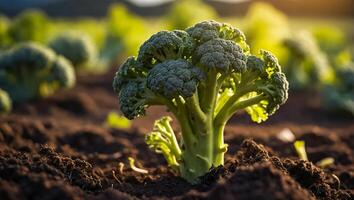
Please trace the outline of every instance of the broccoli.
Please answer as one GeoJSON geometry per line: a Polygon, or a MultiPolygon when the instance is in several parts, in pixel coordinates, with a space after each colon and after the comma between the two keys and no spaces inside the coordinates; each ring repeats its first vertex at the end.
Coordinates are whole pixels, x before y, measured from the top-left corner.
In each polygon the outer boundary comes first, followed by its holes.
{"type": "Polygon", "coordinates": [[[258,1],[251,4],[246,14],[245,18],[244,27],[248,42],[252,49],[252,53],[258,53],[260,49],[264,49],[271,50],[279,59],[279,61],[282,61],[284,56],[284,50],[280,42],[285,39],[290,33],[290,27],[288,19],[286,15],[276,8],[270,4],[263,1],[262,2],[258,1]]]}
{"type": "Polygon", "coordinates": [[[130,120],[144,115],[147,107],[153,105],[165,105],[178,121],[181,129],[181,138],[179,142],[170,124],[172,118],[166,117],[156,121],[154,129],[146,138],[146,142],[154,151],[162,153],[171,167],[178,170],[182,177],[193,183],[197,181],[197,177],[204,175],[212,166],[216,167],[224,163],[224,155],[227,150],[227,146],[224,142],[223,135],[225,125],[235,112],[245,110],[254,122],[262,122],[275,112],[287,99],[288,83],[276,58],[270,52],[261,51],[259,55],[251,55],[243,33],[230,25],[213,21],[203,21],[183,31],[162,31],[155,34],[141,46],[137,57],[131,57],[126,60],[116,73],[113,83],[113,88],[118,95],[121,112],[130,120]]]}
{"type": "Polygon", "coordinates": [[[340,113],[340,112],[344,113],[348,113],[354,116],[354,63],[351,62],[344,66],[335,70],[335,80],[331,83],[325,84],[323,88],[322,93],[324,104],[328,110],[340,113]]]}
{"type": "Polygon", "coordinates": [[[308,87],[309,85],[313,86],[317,86],[322,84],[328,82],[332,81],[333,77],[333,71],[328,58],[326,54],[321,51],[312,35],[308,32],[301,32],[291,38],[285,39],[283,43],[288,52],[288,59],[285,65],[284,71],[288,78],[291,86],[294,89],[302,89],[308,87]]]}
{"type": "Polygon", "coordinates": [[[83,34],[67,32],[60,35],[55,38],[49,42],[49,46],[58,54],[63,56],[69,60],[73,64],[76,69],[86,69],[92,66],[95,61],[96,61],[97,57],[96,48],[95,46],[89,37],[83,34]]]}
{"type": "Polygon", "coordinates": [[[7,91],[14,102],[21,102],[36,98],[36,97],[47,96],[51,94],[56,90],[63,87],[68,88],[72,87],[75,83],[75,74],[71,63],[63,57],[55,54],[51,49],[35,43],[23,43],[5,52],[0,58],[0,87],[7,91]]]}
{"type": "Polygon", "coordinates": [[[346,42],[347,40],[345,33],[340,29],[338,27],[332,26],[321,26],[314,28],[312,31],[313,35],[317,42],[321,50],[325,52],[329,55],[335,55],[339,54],[342,50],[346,48],[347,44],[346,42]]]}
{"type": "Polygon", "coordinates": [[[121,55],[129,55],[135,53],[138,49],[141,43],[148,38],[148,30],[143,21],[140,17],[135,15],[128,10],[123,4],[113,4],[109,9],[107,20],[107,33],[103,48],[100,55],[100,59],[109,64],[117,62],[121,55]]]}
{"type": "Polygon", "coordinates": [[[1,89],[0,90],[0,115],[4,115],[9,113],[11,111],[12,107],[12,102],[7,92],[1,89]]]}
{"type": "Polygon", "coordinates": [[[8,32],[9,35],[14,43],[21,42],[31,41],[38,42],[46,42],[47,38],[50,28],[50,23],[46,15],[42,12],[38,10],[29,10],[22,13],[14,19],[10,25],[8,32]]]}

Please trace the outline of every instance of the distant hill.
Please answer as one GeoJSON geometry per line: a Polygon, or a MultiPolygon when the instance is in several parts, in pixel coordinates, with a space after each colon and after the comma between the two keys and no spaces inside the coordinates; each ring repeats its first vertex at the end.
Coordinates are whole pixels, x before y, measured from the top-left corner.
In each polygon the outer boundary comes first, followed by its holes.
{"type": "MultiPolygon", "coordinates": [[[[112,3],[123,3],[131,10],[136,13],[143,16],[158,16],[164,14],[168,9],[171,4],[171,2],[166,3],[151,7],[140,7],[127,0],[2,0],[0,3],[0,13],[10,16],[14,16],[26,8],[38,8],[44,10],[49,15],[55,17],[91,16],[94,17],[104,17],[109,7],[112,3]]],[[[296,1],[292,0],[269,0],[265,2],[269,2],[279,9],[291,16],[339,17],[354,17],[354,0],[300,0],[296,1]]],[[[205,0],[205,2],[213,6],[221,16],[243,16],[252,2],[256,2],[258,0],[253,0],[236,2],[205,0]]]]}

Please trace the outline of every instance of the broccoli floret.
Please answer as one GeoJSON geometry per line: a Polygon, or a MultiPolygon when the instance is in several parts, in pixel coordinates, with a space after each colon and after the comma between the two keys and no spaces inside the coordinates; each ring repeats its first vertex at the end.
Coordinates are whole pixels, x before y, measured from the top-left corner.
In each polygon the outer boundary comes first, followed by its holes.
{"type": "Polygon", "coordinates": [[[164,61],[172,59],[176,59],[186,57],[190,57],[193,47],[193,43],[191,39],[186,32],[180,31],[162,31],[155,34],[143,44],[140,48],[139,53],[137,58],[143,65],[145,67],[149,69],[153,67],[155,64],[160,63],[164,61]]]}
{"type": "Polygon", "coordinates": [[[12,102],[7,92],[1,89],[0,90],[0,115],[4,115],[10,113],[12,108],[12,102]]]}
{"type": "Polygon", "coordinates": [[[50,49],[41,45],[33,43],[23,43],[4,53],[0,58],[0,87],[8,91],[14,102],[21,102],[36,98],[36,97],[47,96],[51,94],[56,90],[60,88],[71,88],[75,83],[75,75],[71,63],[64,58],[65,57],[58,56],[50,49]]]}
{"type": "Polygon", "coordinates": [[[121,89],[119,93],[120,105],[120,109],[123,114],[129,119],[133,119],[140,116],[145,114],[145,110],[148,105],[149,100],[148,97],[146,97],[144,89],[145,89],[145,83],[138,81],[131,81],[130,83],[126,85],[121,89]]]}
{"type": "Polygon", "coordinates": [[[183,98],[191,97],[194,93],[200,80],[203,79],[204,75],[202,70],[194,66],[187,61],[182,59],[176,60],[168,60],[162,63],[157,64],[154,68],[150,70],[147,79],[147,88],[148,88],[155,93],[160,94],[165,97],[169,99],[177,98],[180,96],[185,97],[183,98]]]}
{"type": "Polygon", "coordinates": [[[97,58],[97,54],[95,46],[92,41],[89,37],[83,34],[75,33],[64,33],[58,36],[49,42],[49,46],[58,54],[63,56],[69,60],[73,64],[76,69],[86,69],[91,67],[97,58]]]}
{"type": "Polygon", "coordinates": [[[224,23],[219,23],[215,21],[211,20],[207,21],[205,21],[198,23],[193,26],[186,29],[186,31],[194,41],[195,42],[197,46],[206,42],[210,40],[219,38],[236,42],[243,50],[245,52],[249,51],[249,47],[246,42],[246,38],[244,34],[239,29],[235,28],[228,24],[224,23]]]}
{"type": "Polygon", "coordinates": [[[250,55],[246,39],[241,31],[229,25],[211,21],[203,21],[183,31],[161,31],[154,35],[143,44],[137,57],[130,57],[120,68],[116,74],[113,83],[114,90],[119,96],[120,109],[127,118],[132,119],[144,115],[147,107],[153,105],[165,105],[178,121],[181,128],[181,138],[179,144],[170,125],[171,118],[163,118],[155,123],[155,128],[146,138],[147,144],[155,151],[163,154],[170,166],[178,170],[182,177],[191,182],[196,182],[197,178],[207,172],[212,166],[216,167],[223,164],[227,146],[224,142],[223,135],[225,125],[235,112],[242,110],[247,111],[253,121],[260,122],[265,120],[277,110],[287,99],[288,83],[275,56],[266,51],[261,51],[259,55],[250,55]]]}
{"type": "Polygon", "coordinates": [[[193,62],[197,65],[201,67],[205,67],[209,69],[215,69],[220,70],[224,72],[233,71],[242,72],[246,68],[246,64],[247,58],[243,51],[239,45],[232,41],[219,38],[217,38],[208,41],[197,47],[193,56],[193,62]]]}

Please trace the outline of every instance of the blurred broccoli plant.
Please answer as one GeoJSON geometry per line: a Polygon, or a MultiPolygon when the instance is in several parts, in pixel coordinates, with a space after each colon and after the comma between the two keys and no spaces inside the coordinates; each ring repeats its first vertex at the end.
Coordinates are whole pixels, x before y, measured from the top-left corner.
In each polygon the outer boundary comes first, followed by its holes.
{"type": "Polygon", "coordinates": [[[138,49],[140,44],[148,37],[146,29],[143,22],[139,17],[132,14],[124,5],[120,4],[115,4],[110,7],[108,16],[107,33],[105,43],[100,56],[103,62],[110,63],[115,63],[118,58],[123,55],[128,55],[136,53],[138,49]]]}
{"type": "Polygon", "coordinates": [[[12,102],[7,92],[1,89],[0,90],[0,115],[4,115],[9,113],[11,111],[12,107],[12,102]]]}
{"type": "Polygon", "coordinates": [[[154,151],[162,153],[171,167],[178,170],[182,177],[192,182],[196,182],[198,177],[204,174],[212,167],[216,167],[224,163],[224,155],[227,150],[227,146],[224,142],[224,126],[236,111],[245,110],[254,122],[262,122],[275,112],[287,99],[288,83],[275,56],[267,51],[262,51],[256,55],[251,55],[244,34],[238,29],[226,24],[213,21],[203,21],[185,30],[161,31],[150,37],[140,48],[138,56],[128,58],[118,71],[114,79],[113,86],[119,98],[120,110],[130,120],[144,115],[147,107],[153,105],[165,105],[178,121],[182,132],[180,142],[177,141],[175,134],[170,125],[171,118],[165,117],[157,121],[153,130],[146,138],[146,142],[154,151]]]}
{"type": "Polygon", "coordinates": [[[105,38],[106,32],[106,22],[104,19],[84,18],[80,18],[80,20],[75,20],[71,21],[65,20],[55,20],[55,28],[54,26],[52,35],[57,35],[58,33],[69,32],[76,32],[83,33],[92,39],[93,42],[98,49],[102,49],[105,38]]]}
{"type": "Polygon", "coordinates": [[[199,21],[216,19],[217,18],[217,14],[213,7],[209,6],[201,1],[202,0],[179,0],[175,1],[167,14],[166,18],[167,22],[166,21],[168,30],[180,29],[184,29],[194,24],[199,21]]]}
{"type": "Polygon", "coordinates": [[[1,16],[0,14],[0,49],[3,48],[7,47],[10,43],[11,41],[9,35],[8,36],[9,21],[5,16],[1,16]]]}
{"type": "Polygon", "coordinates": [[[352,62],[344,66],[335,69],[335,80],[330,84],[325,84],[322,92],[325,106],[331,111],[338,112],[345,112],[349,113],[354,116],[354,63],[352,62]]]}
{"type": "Polygon", "coordinates": [[[335,55],[339,54],[342,50],[346,48],[347,42],[345,34],[338,28],[331,26],[321,26],[314,28],[312,31],[313,35],[317,42],[321,50],[325,52],[329,55],[335,55]]]}
{"type": "Polygon", "coordinates": [[[245,17],[244,25],[245,29],[245,33],[252,50],[252,53],[256,53],[260,51],[258,50],[265,49],[271,51],[278,57],[281,62],[284,58],[284,49],[282,45],[282,41],[290,35],[290,29],[287,16],[275,8],[270,4],[263,2],[258,2],[252,4],[247,13],[245,17]]]}
{"type": "Polygon", "coordinates": [[[40,11],[36,10],[29,10],[22,13],[18,16],[12,21],[8,31],[11,38],[14,43],[22,42],[26,41],[45,42],[47,41],[50,30],[50,22],[45,14],[40,11]]]}
{"type": "Polygon", "coordinates": [[[294,89],[302,89],[322,85],[320,84],[328,83],[332,81],[334,77],[334,73],[327,56],[324,52],[321,51],[311,33],[305,31],[301,31],[303,32],[298,32],[292,37],[284,40],[284,46],[287,50],[288,54],[287,57],[287,61],[284,65],[284,71],[288,78],[290,83],[290,87],[294,89]]]}
{"type": "Polygon", "coordinates": [[[91,68],[96,64],[97,58],[97,52],[96,47],[93,43],[90,37],[89,37],[83,33],[75,32],[66,32],[59,35],[51,41],[49,42],[49,46],[58,54],[63,56],[69,60],[77,70],[87,70],[91,68]]]}
{"type": "Polygon", "coordinates": [[[14,102],[23,102],[38,97],[47,96],[53,94],[58,89],[63,87],[66,88],[72,87],[75,83],[75,74],[72,66],[70,62],[62,56],[58,56],[50,49],[41,45],[33,43],[24,43],[18,45],[2,54],[0,57],[0,87],[7,91],[14,102]]]}

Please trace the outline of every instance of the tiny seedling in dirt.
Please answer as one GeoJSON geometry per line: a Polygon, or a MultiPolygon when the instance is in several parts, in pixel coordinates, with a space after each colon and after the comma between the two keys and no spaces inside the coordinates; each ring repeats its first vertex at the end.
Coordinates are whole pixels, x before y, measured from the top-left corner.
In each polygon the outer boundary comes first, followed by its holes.
{"type": "Polygon", "coordinates": [[[145,169],[140,168],[136,166],[135,165],[135,159],[131,157],[128,157],[129,163],[130,168],[134,171],[138,172],[139,173],[147,174],[149,172],[145,169]]]}
{"type": "Polygon", "coordinates": [[[171,167],[178,170],[181,176],[192,183],[198,182],[198,177],[203,175],[209,171],[211,167],[216,167],[224,164],[224,155],[227,150],[227,146],[224,142],[224,128],[227,122],[235,112],[242,110],[246,111],[253,121],[260,123],[276,112],[280,105],[284,104],[288,96],[288,83],[275,56],[267,51],[262,51],[257,55],[251,55],[245,36],[240,30],[230,25],[213,21],[203,21],[185,30],[161,31],[155,34],[141,46],[137,57],[131,57],[127,59],[117,72],[113,83],[113,87],[119,98],[120,110],[130,120],[144,115],[147,107],[153,105],[165,105],[178,121],[181,129],[181,136],[179,142],[170,124],[172,118],[166,117],[156,121],[154,129],[146,138],[147,143],[155,152],[162,153],[171,167]]]}
{"type": "Polygon", "coordinates": [[[305,146],[305,141],[299,140],[294,142],[294,147],[297,153],[299,158],[303,160],[308,161],[308,159],[305,146]]]}
{"type": "Polygon", "coordinates": [[[7,92],[1,89],[0,90],[0,116],[3,115],[10,113],[10,112],[12,108],[12,102],[7,92]]]}
{"type": "MultiPolygon", "coordinates": [[[[307,154],[306,149],[305,141],[302,140],[298,140],[294,142],[294,147],[297,153],[299,158],[306,161],[309,161],[307,154]]],[[[326,157],[317,162],[316,165],[322,168],[325,168],[331,165],[335,162],[334,158],[330,157],[326,157]]]]}

